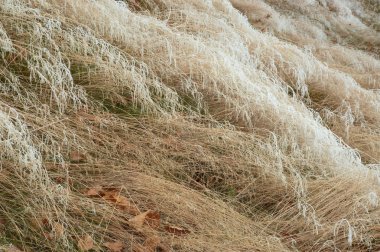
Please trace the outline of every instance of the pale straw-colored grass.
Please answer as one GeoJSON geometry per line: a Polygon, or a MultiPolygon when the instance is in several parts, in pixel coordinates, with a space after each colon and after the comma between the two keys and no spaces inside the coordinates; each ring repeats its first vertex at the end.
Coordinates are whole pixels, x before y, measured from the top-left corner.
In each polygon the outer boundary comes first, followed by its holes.
{"type": "Polygon", "coordinates": [[[1,159],[0,182],[0,250],[15,246],[24,251],[79,251],[78,241],[87,235],[92,237],[94,250],[106,251],[105,242],[121,241],[127,251],[141,251],[141,245],[159,237],[158,251],[376,251],[380,249],[380,212],[379,208],[380,178],[380,120],[379,45],[378,20],[374,1],[248,1],[148,0],[144,1],[82,0],[0,0],[0,137],[1,159]],[[109,201],[86,194],[89,188],[115,190],[133,205],[134,211],[122,210],[109,201]],[[136,228],[130,220],[137,212],[152,210],[160,213],[160,226],[136,228]],[[183,230],[181,235],[174,235],[167,226],[183,230]]]}

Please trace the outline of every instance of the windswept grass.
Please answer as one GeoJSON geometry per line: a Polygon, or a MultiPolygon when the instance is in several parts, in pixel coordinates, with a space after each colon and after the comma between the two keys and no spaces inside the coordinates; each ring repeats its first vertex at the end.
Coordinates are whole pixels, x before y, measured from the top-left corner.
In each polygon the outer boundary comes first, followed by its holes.
{"type": "Polygon", "coordinates": [[[0,250],[45,251],[226,251],[378,251],[380,247],[380,115],[379,2],[352,0],[294,1],[230,0],[211,1],[159,0],[120,1],[108,0],[0,0],[0,143],[1,153],[0,186],[0,250]],[[121,248],[109,248],[110,242],[116,242],[121,248]]]}

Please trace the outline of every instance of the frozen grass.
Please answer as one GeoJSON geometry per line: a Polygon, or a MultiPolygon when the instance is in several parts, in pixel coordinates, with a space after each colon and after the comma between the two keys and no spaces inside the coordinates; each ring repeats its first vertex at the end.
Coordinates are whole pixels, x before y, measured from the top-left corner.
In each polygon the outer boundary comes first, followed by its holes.
{"type": "Polygon", "coordinates": [[[106,250],[105,242],[121,241],[127,251],[139,251],[153,240],[161,240],[150,250],[177,251],[311,251],[331,250],[376,251],[380,249],[380,209],[378,196],[380,192],[380,82],[379,39],[376,1],[221,1],[149,0],[145,1],[81,0],[0,0],[0,137],[1,159],[0,184],[0,250],[15,246],[24,251],[79,251],[78,241],[87,235],[92,237],[95,250],[106,250]],[[115,190],[130,201],[135,210],[127,212],[100,198],[86,196],[87,189],[100,187],[115,190]],[[149,209],[160,212],[160,226],[136,228],[129,219],[149,209]]]}

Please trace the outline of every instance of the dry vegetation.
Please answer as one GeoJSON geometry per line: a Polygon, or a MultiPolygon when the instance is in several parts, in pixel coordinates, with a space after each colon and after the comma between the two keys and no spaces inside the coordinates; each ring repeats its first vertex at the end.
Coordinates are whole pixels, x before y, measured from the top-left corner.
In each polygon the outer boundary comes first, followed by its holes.
{"type": "Polygon", "coordinates": [[[107,0],[0,0],[0,251],[135,251],[380,251],[380,1],[376,0],[107,0]]]}

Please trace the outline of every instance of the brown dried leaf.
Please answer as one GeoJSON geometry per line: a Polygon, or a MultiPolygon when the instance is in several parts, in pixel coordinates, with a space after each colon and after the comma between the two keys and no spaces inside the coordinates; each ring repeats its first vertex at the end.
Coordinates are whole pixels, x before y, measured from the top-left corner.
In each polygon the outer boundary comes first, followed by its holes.
{"type": "Polygon", "coordinates": [[[97,116],[92,114],[88,114],[84,116],[86,120],[87,119],[89,121],[93,121],[97,123],[98,123],[102,120],[99,119],[101,118],[97,116]]]}
{"type": "Polygon", "coordinates": [[[120,241],[117,241],[113,242],[108,242],[104,243],[104,246],[108,248],[111,252],[121,252],[124,247],[124,244],[120,241]]]}
{"type": "Polygon", "coordinates": [[[160,224],[160,215],[157,211],[149,210],[145,212],[134,217],[129,220],[129,222],[134,228],[138,229],[142,228],[143,224],[146,222],[150,227],[154,228],[158,228],[160,224]]]}
{"type": "Polygon", "coordinates": [[[116,202],[117,206],[131,214],[135,215],[140,213],[139,209],[133,204],[125,197],[123,196],[119,196],[118,198],[117,196],[116,202]]]}
{"type": "Polygon", "coordinates": [[[49,240],[53,240],[53,235],[51,233],[45,232],[43,234],[45,238],[49,240]]]}
{"type": "Polygon", "coordinates": [[[94,187],[93,187],[89,189],[85,192],[85,195],[92,197],[97,197],[105,194],[104,193],[104,192],[101,186],[96,186],[94,187]]]}
{"type": "Polygon", "coordinates": [[[78,151],[72,151],[70,154],[70,161],[74,163],[81,163],[87,161],[87,158],[85,154],[78,151]]]}
{"type": "Polygon", "coordinates": [[[49,220],[47,218],[43,218],[42,220],[42,224],[45,226],[48,226],[49,224],[49,220]]]}
{"type": "Polygon", "coordinates": [[[134,217],[130,219],[129,220],[130,225],[137,229],[143,228],[142,227],[145,221],[146,217],[150,210],[147,211],[134,217]]]}
{"type": "Polygon", "coordinates": [[[40,217],[35,217],[30,219],[29,218],[29,223],[31,227],[39,229],[42,227],[47,229],[50,228],[50,224],[48,219],[40,217]]]}
{"type": "Polygon", "coordinates": [[[155,229],[158,229],[160,226],[160,213],[157,211],[153,211],[151,210],[147,213],[146,218],[146,223],[151,227],[155,229]]]}
{"type": "Polygon", "coordinates": [[[115,190],[109,191],[111,190],[107,190],[104,192],[103,199],[104,199],[108,201],[110,201],[115,203],[116,201],[116,199],[119,193],[118,191],[113,191],[115,190]]]}
{"type": "Polygon", "coordinates": [[[94,243],[92,238],[91,236],[87,234],[87,235],[82,238],[78,240],[78,247],[83,251],[87,251],[93,248],[94,247],[94,243]]]}
{"type": "Polygon", "coordinates": [[[120,195],[119,192],[115,191],[108,191],[104,194],[103,198],[108,201],[110,201],[114,203],[120,208],[126,211],[131,214],[136,215],[140,213],[140,212],[137,207],[133,204],[125,197],[120,195]]]}
{"type": "Polygon", "coordinates": [[[183,228],[178,227],[174,226],[167,226],[166,225],[165,230],[168,232],[178,236],[185,235],[190,233],[190,231],[183,228]]]}
{"type": "Polygon", "coordinates": [[[63,184],[65,182],[65,178],[61,176],[53,178],[54,181],[59,184],[63,184]]]}
{"type": "Polygon", "coordinates": [[[56,222],[54,223],[53,224],[53,230],[55,234],[56,239],[57,238],[59,238],[63,237],[64,233],[64,228],[62,224],[56,222]]]}

